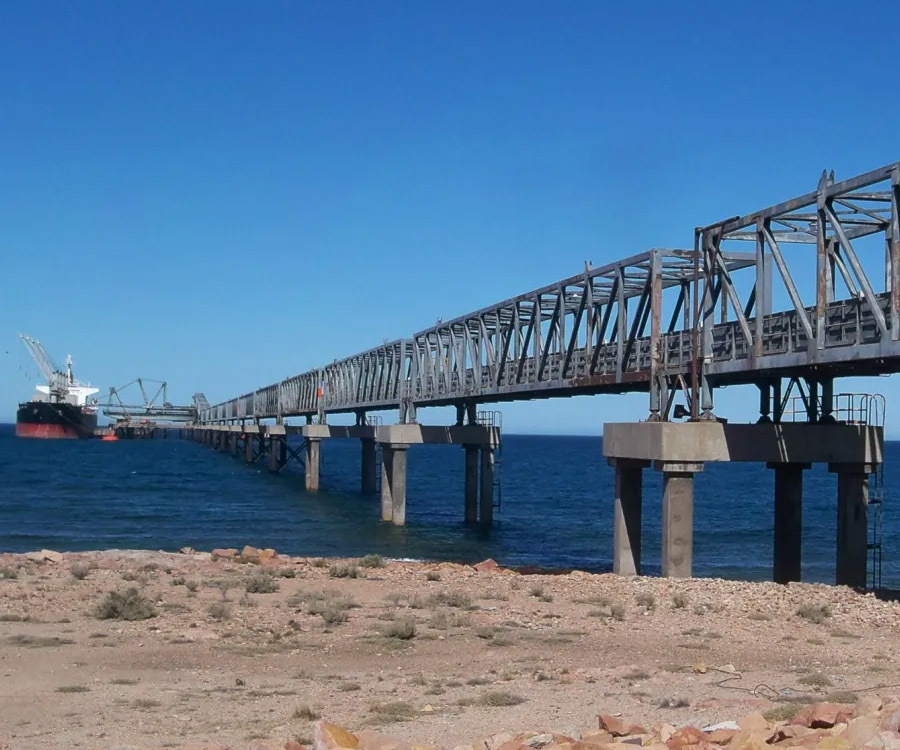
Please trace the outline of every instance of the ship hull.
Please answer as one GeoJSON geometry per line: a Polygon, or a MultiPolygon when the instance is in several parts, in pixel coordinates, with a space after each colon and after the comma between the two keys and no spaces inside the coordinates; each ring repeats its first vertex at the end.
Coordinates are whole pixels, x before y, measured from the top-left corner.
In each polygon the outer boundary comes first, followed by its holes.
{"type": "Polygon", "coordinates": [[[61,439],[82,439],[94,437],[94,430],[97,425],[97,414],[95,410],[71,404],[35,401],[19,404],[16,425],[16,436],[26,438],[61,439]]]}

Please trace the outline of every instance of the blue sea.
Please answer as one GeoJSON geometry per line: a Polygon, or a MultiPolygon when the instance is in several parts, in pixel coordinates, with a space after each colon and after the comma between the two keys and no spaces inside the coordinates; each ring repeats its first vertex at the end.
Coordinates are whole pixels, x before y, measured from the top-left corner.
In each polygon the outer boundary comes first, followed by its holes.
{"type": "MultiPolygon", "coordinates": [[[[502,454],[502,506],[491,529],[471,528],[463,523],[463,450],[457,446],[413,446],[409,452],[406,527],[381,523],[378,496],[359,493],[360,446],[357,440],[331,440],[322,443],[322,490],[307,494],[301,468],[293,463],[278,475],[192,442],[180,440],[58,441],[16,439],[11,425],[0,425],[0,550],[18,552],[45,547],[63,551],[112,548],[175,549],[188,545],[201,549],[249,544],[295,555],[354,556],[375,552],[389,557],[473,562],[491,557],[506,565],[599,571],[611,570],[613,471],[606,465],[599,437],[504,435],[502,454]]],[[[694,575],[757,580],[770,579],[773,541],[773,474],[760,464],[707,464],[695,486],[694,575]]],[[[822,464],[804,474],[803,579],[833,583],[836,515],[836,480],[822,464]]],[[[886,443],[883,586],[900,589],[900,515],[894,509],[893,479],[900,464],[900,443],[886,443]]],[[[647,470],[644,482],[644,572],[659,573],[661,490],[658,472],[647,470]]]]}

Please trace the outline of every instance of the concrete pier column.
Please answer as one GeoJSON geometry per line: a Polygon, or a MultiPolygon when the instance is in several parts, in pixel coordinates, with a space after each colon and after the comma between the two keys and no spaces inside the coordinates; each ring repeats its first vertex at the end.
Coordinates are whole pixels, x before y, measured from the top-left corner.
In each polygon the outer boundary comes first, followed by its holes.
{"type": "Polygon", "coordinates": [[[614,527],[614,540],[613,563],[614,573],[621,575],[641,575],[642,516],[642,487],[643,469],[650,465],[649,461],[630,459],[612,458],[607,460],[615,470],[614,527]]]}
{"type": "Polygon", "coordinates": [[[876,470],[874,465],[860,463],[858,464],[831,464],[828,469],[837,474],[837,527],[836,584],[865,588],[867,577],[868,517],[868,475],[876,470]]]}
{"type": "Polygon", "coordinates": [[[253,445],[254,435],[244,433],[244,459],[247,464],[253,463],[254,455],[253,445]]]}
{"type": "Polygon", "coordinates": [[[277,473],[281,469],[284,464],[283,460],[283,456],[285,449],[285,441],[272,435],[268,440],[268,470],[273,473],[277,473]]]}
{"type": "Polygon", "coordinates": [[[382,459],[381,500],[382,520],[391,522],[397,525],[405,525],[406,489],[407,451],[409,446],[405,444],[381,443],[382,459]]]}
{"type": "Polygon", "coordinates": [[[466,523],[475,523],[478,518],[478,477],[479,449],[477,445],[464,445],[465,456],[464,505],[464,519],[466,523]]]}
{"type": "Polygon", "coordinates": [[[238,453],[238,439],[237,434],[233,432],[229,432],[228,435],[230,452],[233,457],[237,457],[238,453]]]}
{"type": "Polygon", "coordinates": [[[483,526],[488,526],[492,525],[493,519],[493,493],[494,471],[494,449],[488,445],[483,445],[480,450],[481,454],[480,499],[480,516],[479,521],[483,526]]]}
{"type": "Polygon", "coordinates": [[[663,474],[661,573],[663,577],[691,577],[692,573],[693,495],[694,474],[703,470],[703,463],[690,463],[657,461],[655,465],[663,474]]]}
{"type": "Polygon", "coordinates": [[[768,467],[774,470],[775,475],[774,498],[774,539],[773,580],[778,583],[785,583],[801,580],[802,505],[803,470],[810,468],[809,463],[767,463],[768,467]]]}
{"type": "Polygon", "coordinates": [[[321,440],[317,438],[307,438],[305,444],[305,486],[307,491],[318,491],[320,478],[320,444],[321,440]]]}
{"type": "Polygon", "coordinates": [[[374,438],[362,438],[361,443],[361,490],[363,494],[375,494],[377,486],[377,465],[376,444],[374,438]]]}

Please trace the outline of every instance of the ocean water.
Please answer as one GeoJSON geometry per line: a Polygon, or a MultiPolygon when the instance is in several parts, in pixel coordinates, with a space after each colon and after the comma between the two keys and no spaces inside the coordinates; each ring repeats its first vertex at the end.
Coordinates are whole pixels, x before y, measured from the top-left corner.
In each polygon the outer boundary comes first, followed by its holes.
{"type": "MultiPolygon", "coordinates": [[[[408,463],[407,526],[380,523],[379,497],[359,494],[360,448],[358,441],[334,440],[322,443],[322,490],[306,494],[301,468],[294,463],[277,475],[192,442],[175,439],[116,442],[17,440],[10,425],[0,425],[0,550],[17,552],[46,547],[63,551],[110,548],[177,549],[187,544],[199,549],[250,544],[296,555],[355,556],[376,552],[391,557],[474,562],[491,556],[506,565],[599,571],[611,570],[613,473],[602,456],[602,440],[598,437],[505,435],[502,452],[502,506],[491,529],[467,527],[463,522],[463,450],[457,446],[412,446],[408,463]]],[[[771,578],[773,534],[773,474],[760,464],[708,464],[695,483],[694,575],[759,580],[771,578]]],[[[833,582],[836,514],[836,478],[818,464],[804,475],[803,580],[833,582]]],[[[900,443],[886,443],[883,585],[900,589],[900,513],[894,511],[892,481],[900,464],[900,443]]],[[[660,474],[648,469],[644,476],[643,544],[645,573],[659,574],[661,495],[660,474]]]]}

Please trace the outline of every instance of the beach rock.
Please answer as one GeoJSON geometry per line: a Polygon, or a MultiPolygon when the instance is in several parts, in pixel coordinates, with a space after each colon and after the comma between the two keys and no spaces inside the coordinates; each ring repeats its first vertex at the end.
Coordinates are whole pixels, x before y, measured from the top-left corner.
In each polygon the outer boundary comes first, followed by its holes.
{"type": "Polygon", "coordinates": [[[595,730],[588,730],[581,733],[581,741],[596,745],[604,745],[612,742],[613,738],[611,734],[604,730],[599,729],[595,730]]]}
{"type": "Polygon", "coordinates": [[[278,555],[275,549],[271,548],[266,548],[259,551],[259,557],[261,564],[278,558],[278,555]]]}
{"type": "Polygon", "coordinates": [[[733,737],[728,746],[730,750],[766,750],[770,747],[767,743],[768,733],[745,731],[740,731],[733,737]]]}
{"type": "Polygon", "coordinates": [[[881,729],[895,732],[900,731],[900,710],[893,707],[886,707],[881,719],[881,729]]]}
{"type": "Polygon", "coordinates": [[[719,745],[728,745],[738,733],[738,731],[733,729],[716,729],[708,733],[707,737],[707,741],[712,744],[719,745]]]}
{"type": "Polygon", "coordinates": [[[879,735],[880,729],[877,716],[872,715],[868,716],[860,716],[851,720],[842,734],[848,740],[850,747],[856,750],[862,748],[879,735]]]}
{"type": "Polygon", "coordinates": [[[900,750],[900,737],[895,732],[885,731],[881,731],[877,736],[870,739],[864,747],[867,750],[900,750]]]}
{"type": "Polygon", "coordinates": [[[306,746],[299,743],[293,740],[287,740],[283,746],[283,750],[309,750],[306,746]]]}
{"type": "Polygon", "coordinates": [[[498,570],[500,566],[495,560],[490,558],[478,563],[473,566],[476,571],[481,572],[492,572],[498,570]]]}
{"type": "Polygon", "coordinates": [[[881,710],[883,704],[880,696],[871,694],[867,694],[860,697],[854,707],[854,716],[858,717],[875,714],[881,710]]]}
{"type": "Polygon", "coordinates": [[[192,555],[197,551],[193,547],[187,546],[182,547],[178,550],[180,554],[188,555],[192,555]]]}
{"type": "Polygon", "coordinates": [[[698,728],[692,726],[688,726],[676,731],[665,744],[671,750],[679,750],[686,747],[702,744],[706,739],[706,735],[698,728]]]}
{"type": "Polygon", "coordinates": [[[253,563],[257,564],[260,562],[261,556],[260,550],[247,544],[241,551],[240,556],[242,562],[249,563],[253,563]]]}
{"type": "Polygon", "coordinates": [[[342,727],[321,720],[316,724],[314,736],[314,750],[355,750],[360,746],[357,737],[342,727]]]}
{"type": "Polygon", "coordinates": [[[769,724],[760,711],[756,711],[742,717],[737,722],[739,730],[749,732],[766,732],[769,728],[769,724]]]}
{"type": "Polygon", "coordinates": [[[482,745],[486,750],[499,750],[506,743],[516,738],[516,735],[509,731],[505,731],[489,736],[483,740],[482,745]]]}
{"type": "Polygon", "coordinates": [[[43,549],[39,551],[34,551],[26,553],[25,556],[28,560],[39,563],[48,562],[55,564],[60,564],[63,560],[63,556],[61,553],[51,550],[43,549]]]}
{"type": "Polygon", "coordinates": [[[852,713],[852,708],[843,704],[822,702],[809,705],[799,710],[790,723],[803,725],[813,729],[830,728],[839,723],[846,722],[852,713]]]}
{"type": "Polygon", "coordinates": [[[370,730],[365,729],[360,731],[356,734],[359,750],[411,750],[410,744],[402,739],[374,732],[370,730]]]}
{"type": "Polygon", "coordinates": [[[232,559],[236,557],[238,553],[238,550],[234,548],[216,548],[211,551],[211,555],[214,560],[219,559],[232,559]]]}
{"type": "Polygon", "coordinates": [[[618,717],[602,714],[598,717],[599,721],[599,728],[608,732],[614,737],[621,737],[638,734],[645,734],[646,730],[642,727],[630,724],[618,717]]]}

